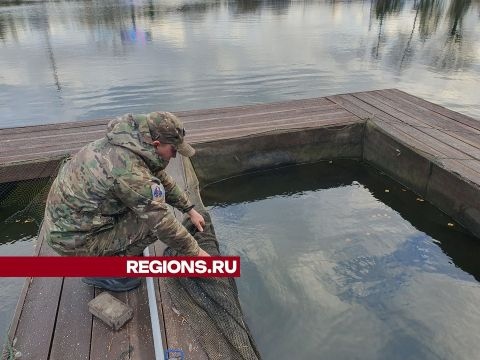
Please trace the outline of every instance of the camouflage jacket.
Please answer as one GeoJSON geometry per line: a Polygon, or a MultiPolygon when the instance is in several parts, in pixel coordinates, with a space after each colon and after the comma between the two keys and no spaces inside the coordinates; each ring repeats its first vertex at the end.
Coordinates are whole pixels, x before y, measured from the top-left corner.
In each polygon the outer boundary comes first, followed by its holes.
{"type": "Polygon", "coordinates": [[[143,141],[144,135],[149,131],[145,116],[128,114],[113,120],[109,123],[106,136],[85,146],[63,165],[49,192],[46,206],[43,229],[47,241],[58,253],[80,253],[88,238],[94,233],[114,227],[116,217],[129,211],[134,211],[141,219],[145,220],[160,240],[181,253],[187,255],[196,255],[200,248],[195,240],[167,208],[167,203],[184,212],[192,207],[185,193],[176,185],[174,181],[164,170],[168,163],[157,155],[153,146],[143,141]]]}

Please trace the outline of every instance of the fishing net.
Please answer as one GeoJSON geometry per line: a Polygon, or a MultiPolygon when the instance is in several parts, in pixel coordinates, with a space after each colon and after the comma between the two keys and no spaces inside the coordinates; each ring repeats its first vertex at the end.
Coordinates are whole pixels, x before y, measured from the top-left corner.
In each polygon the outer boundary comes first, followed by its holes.
{"type": "Polygon", "coordinates": [[[46,201],[50,187],[55,178],[58,171],[68,157],[64,157],[52,165],[52,163],[46,163],[43,170],[37,173],[35,178],[29,178],[29,167],[21,167],[9,170],[10,172],[15,171],[16,173],[15,177],[23,180],[0,183],[0,223],[29,223],[34,222],[39,228],[43,218],[46,201]]]}
{"type": "Polygon", "coordinates": [[[0,184],[0,208],[11,210],[5,213],[3,223],[25,223],[34,222],[38,225],[41,223],[46,199],[51,182],[49,178],[20,181],[13,183],[0,184]]]}
{"type": "MultiPolygon", "coordinates": [[[[244,318],[239,301],[237,288],[233,278],[167,278],[164,283],[171,298],[172,304],[184,317],[190,326],[196,338],[210,359],[246,359],[251,360],[260,359],[260,355],[244,318]]],[[[214,256],[220,255],[218,244],[210,216],[204,209],[198,210],[204,217],[206,224],[203,232],[199,232],[187,216],[182,223],[194,237],[203,250],[214,256]]],[[[164,255],[171,256],[178,255],[174,249],[167,248],[164,255]]]]}

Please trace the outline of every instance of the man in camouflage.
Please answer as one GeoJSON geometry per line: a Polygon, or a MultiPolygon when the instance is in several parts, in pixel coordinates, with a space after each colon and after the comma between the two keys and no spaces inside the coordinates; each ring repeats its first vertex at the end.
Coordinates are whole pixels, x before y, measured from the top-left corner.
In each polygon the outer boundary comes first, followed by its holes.
{"type": "MultiPolygon", "coordinates": [[[[176,152],[188,157],[194,155],[194,149],[184,141],[185,131],[178,118],[167,112],[155,112],[145,115],[134,115],[128,114],[111,121],[108,125],[106,136],[85,146],[62,167],[49,192],[43,225],[43,232],[50,246],[61,255],[140,255],[147,246],[158,239],[183,255],[209,256],[199,247],[197,242],[167,208],[167,203],[190,216],[190,220],[202,232],[205,220],[193,207],[187,196],[164,170],[171,158],[176,156],[176,152]]],[[[124,291],[139,285],[139,279],[104,279],[86,278],[84,282],[112,290],[124,291]]]]}

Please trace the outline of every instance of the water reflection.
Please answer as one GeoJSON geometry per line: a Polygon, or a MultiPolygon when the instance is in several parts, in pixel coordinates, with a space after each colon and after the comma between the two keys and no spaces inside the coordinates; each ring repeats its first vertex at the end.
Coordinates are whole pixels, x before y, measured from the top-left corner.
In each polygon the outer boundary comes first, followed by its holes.
{"type": "Polygon", "coordinates": [[[235,14],[245,14],[258,12],[262,4],[262,2],[258,0],[239,0],[232,3],[232,12],[235,14]]]}
{"type": "Polygon", "coordinates": [[[431,37],[437,30],[441,18],[444,10],[444,0],[422,0],[417,3],[416,8],[416,17],[419,16],[419,30],[420,38],[424,41],[431,37]]]}
{"type": "Polygon", "coordinates": [[[144,31],[140,29],[137,29],[136,22],[136,17],[135,13],[136,11],[133,2],[130,6],[131,20],[131,28],[125,29],[120,30],[121,38],[123,44],[128,42],[133,43],[140,43],[144,44],[148,41],[151,41],[151,31],[144,31]]]}
{"type": "MultiPolygon", "coordinates": [[[[308,165],[294,166],[270,170],[247,176],[242,176],[207,186],[202,191],[202,197],[206,203],[218,207],[227,207],[231,204],[240,204],[235,207],[236,214],[232,214],[233,218],[242,217],[248,206],[242,204],[276,197],[297,198],[320,188],[325,189],[339,188],[353,184],[357,186],[361,184],[379,201],[396,211],[419,231],[426,235],[422,237],[416,234],[398,250],[392,254],[393,258],[381,258],[382,262],[398,259],[405,263],[411,261],[416,262],[416,257],[423,252],[420,244],[424,242],[426,236],[439,240],[429,245],[432,249],[438,247],[460,268],[480,281],[480,264],[476,259],[478,253],[475,249],[480,249],[478,240],[461,227],[449,228],[447,224],[453,220],[428,203],[419,200],[416,194],[406,191],[404,187],[386,176],[380,176],[376,170],[367,165],[352,161],[337,161],[332,164],[321,163],[308,165]]],[[[378,262],[379,258],[370,258],[374,263],[378,262]]]]}
{"type": "Polygon", "coordinates": [[[462,24],[464,16],[466,15],[471,4],[471,0],[459,0],[455,1],[451,1],[449,9],[447,15],[450,21],[450,35],[455,37],[459,40],[462,36],[462,24]]]}
{"type": "Polygon", "coordinates": [[[418,0],[408,4],[412,6],[413,19],[410,33],[407,38],[403,33],[391,33],[397,39],[389,39],[383,30],[389,20],[393,21],[407,5],[405,0],[371,0],[371,11],[378,22],[377,44],[371,48],[372,58],[380,59],[382,55],[382,46],[393,41],[397,46],[391,59],[392,66],[400,70],[406,68],[411,62],[418,48],[423,47],[435,34],[439,28],[439,24],[443,16],[447,17],[448,25],[435,50],[427,53],[429,65],[442,71],[457,70],[471,66],[475,54],[475,49],[473,45],[476,40],[474,37],[468,38],[463,38],[463,20],[468,13],[471,5],[471,0],[448,1],[442,0],[418,0]],[[417,32],[421,42],[414,47],[411,42],[417,32]]]}
{"type": "Polygon", "coordinates": [[[377,20],[383,21],[387,15],[391,15],[398,14],[402,9],[405,3],[405,0],[371,0],[374,5],[374,9],[377,20]]]}
{"type": "MultiPolygon", "coordinates": [[[[253,13],[261,9],[274,9],[280,12],[289,9],[292,4],[291,0],[274,1],[270,0],[243,0],[227,1],[223,0],[188,2],[178,1],[163,3],[154,0],[136,1],[132,0],[122,1],[115,0],[97,1],[76,1],[76,10],[74,14],[68,13],[61,14],[76,18],[92,28],[97,26],[114,27],[120,26],[125,22],[125,18],[130,16],[133,23],[135,22],[135,13],[139,12],[142,17],[148,16],[151,20],[155,20],[159,14],[175,11],[186,14],[191,13],[200,14],[223,7],[227,7],[236,13],[253,13]]],[[[469,11],[472,5],[472,0],[420,0],[413,1],[403,0],[370,0],[370,13],[381,23],[391,16],[398,16],[401,11],[408,7],[420,16],[419,27],[422,38],[427,38],[436,32],[440,20],[443,14],[448,18],[450,35],[461,36],[462,21],[469,11]]],[[[18,27],[24,28],[22,23],[23,17],[21,13],[13,11],[11,8],[22,5],[37,6],[44,6],[47,2],[15,0],[17,1],[0,1],[0,6],[5,10],[0,13],[0,28],[14,30],[18,27]]],[[[344,6],[346,2],[326,1],[330,7],[344,6]]],[[[57,1],[53,10],[59,10],[58,7],[66,6],[67,1],[57,1]]],[[[57,14],[53,11],[48,15],[56,18],[57,14]]],[[[305,1],[304,6],[312,5],[311,1],[305,1]]],[[[27,18],[29,22],[36,16],[34,15],[27,18]]],[[[473,1],[478,6],[479,0],[473,1]]],[[[347,3],[355,3],[354,0],[347,3]]],[[[361,0],[357,2],[365,2],[361,0]]]]}
{"type": "Polygon", "coordinates": [[[0,61],[0,96],[6,101],[0,107],[4,117],[0,127],[111,116],[127,111],[174,110],[239,105],[247,103],[276,101],[390,87],[398,87],[423,97],[472,114],[480,114],[480,105],[470,90],[478,86],[478,41],[476,33],[480,0],[374,0],[331,1],[213,0],[207,1],[171,0],[163,2],[156,0],[81,0],[77,1],[34,2],[24,1],[0,2],[0,43],[2,54],[0,61]],[[461,69],[465,74],[461,79],[448,77],[461,69]],[[431,73],[442,73],[445,77],[431,77],[431,73]],[[438,88],[449,89],[439,94],[438,88]]]}
{"type": "Polygon", "coordinates": [[[202,194],[205,202],[211,201],[211,213],[215,223],[217,235],[225,253],[241,255],[242,259],[242,276],[237,282],[243,310],[264,359],[317,358],[319,354],[328,359],[442,359],[447,358],[466,359],[475,358],[478,347],[477,335],[480,313],[476,307],[480,294],[478,261],[471,254],[477,254],[480,247],[477,239],[447,226],[446,216],[424,202],[416,201],[417,197],[374,169],[360,167],[358,163],[338,161],[331,164],[318,164],[290,167],[227,180],[214,185],[202,194]]]}
{"type": "Polygon", "coordinates": [[[49,18],[47,8],[44,2],[40,10],[32,20],[32,24],[38,31],[42,33],[45,40],[46,48],[48,56],[49,63],[52,71],[53,79],[56,88],[59,93],[61,89],[61,86],[58,74],[57,67],[54,54],[53,49],[51,42],[50,29],[49,18]]]}
{"type": "MultiPolygon", "coordinates": [[[[41,2],[15,0],[17,1],[1,1],[0,24],[0,40],[19,42],[18,32],[26,30],[27,26],[37,30],[39,22],[48,24],[50,16],[57,22],[74,24],[79,22],[94,31],[101,31],[112,30],[123,37],[127,37],[129,31],[137,31],[137,18],[142,19],[142,25],[147,18],[151,23],[162,20],[163,15],[174,12],[190,17],[202,17],[206,12],[219,11],[223,8],[227,8],[234,14],[242,14],[255,13],[262,9],[267,9],[282,13],[289,10],[292,5],[290,0],[275,1],[269,0],[244,0],[228,1],[224,0],[189,2],[176,1],[164,3],[151,0],[145,1],[137,0],[117,1],[119,0],[66,2],[59,1],[52,5],[41,2]],[[29,12],[27,8],[22,11],[16,11],[11,8],[21,5],[27,5],[38,9],[29,12]],[[69,3],[74,3],[72,12],[65,9],[69,3]],[[58,18],[59,10],[63,18],[58,18]]],[[[448,19],[448,34],[457,43],[463,41],[463,21],[472,6],[472,0],[418,0],[414,1],[400,0],[370,0],[370,15],[377,23],[377,45],[374,49],[375,56],[379,56],[379,49],[384,35],[383,30],[390,18],[395,19],[405,9],[410,12],[413,23],[411,34],[417,29],[422,41],[428,41],[437,31],[443,15],[448,19]]],[[[345,6],[345,2],[328,1],[325,3],[332,7],[345,6]]],[[[303,7],[313,6],[312,2],[305,1],[303,7]]],[[[147,31],[141,37],[148,37],[152,35],[147,31]]],[[[474,0],[475,6],[479,4],[480,0],[474,0]]],[[[371,22],[369,30],[373,31],[371,22]]],[[[469,38],[465,41],[474,40],[469,38]]]]}

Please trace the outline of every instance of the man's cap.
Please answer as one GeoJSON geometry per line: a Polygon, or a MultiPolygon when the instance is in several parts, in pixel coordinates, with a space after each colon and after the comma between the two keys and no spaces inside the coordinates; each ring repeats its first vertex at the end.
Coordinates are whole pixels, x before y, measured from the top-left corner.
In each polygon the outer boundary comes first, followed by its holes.
{"type": "Polygon", "coordinates": [[[163,143],[174,145],[179,153],[184,156],[189,157],[193,156],[195,154],[195,150],[191,145],[184,141],[185,131],[183,124],[176,116],[168,112],[154,112],[147,114],[147,121],[152,139],[153,141],[157,140],[163,143]]]}

